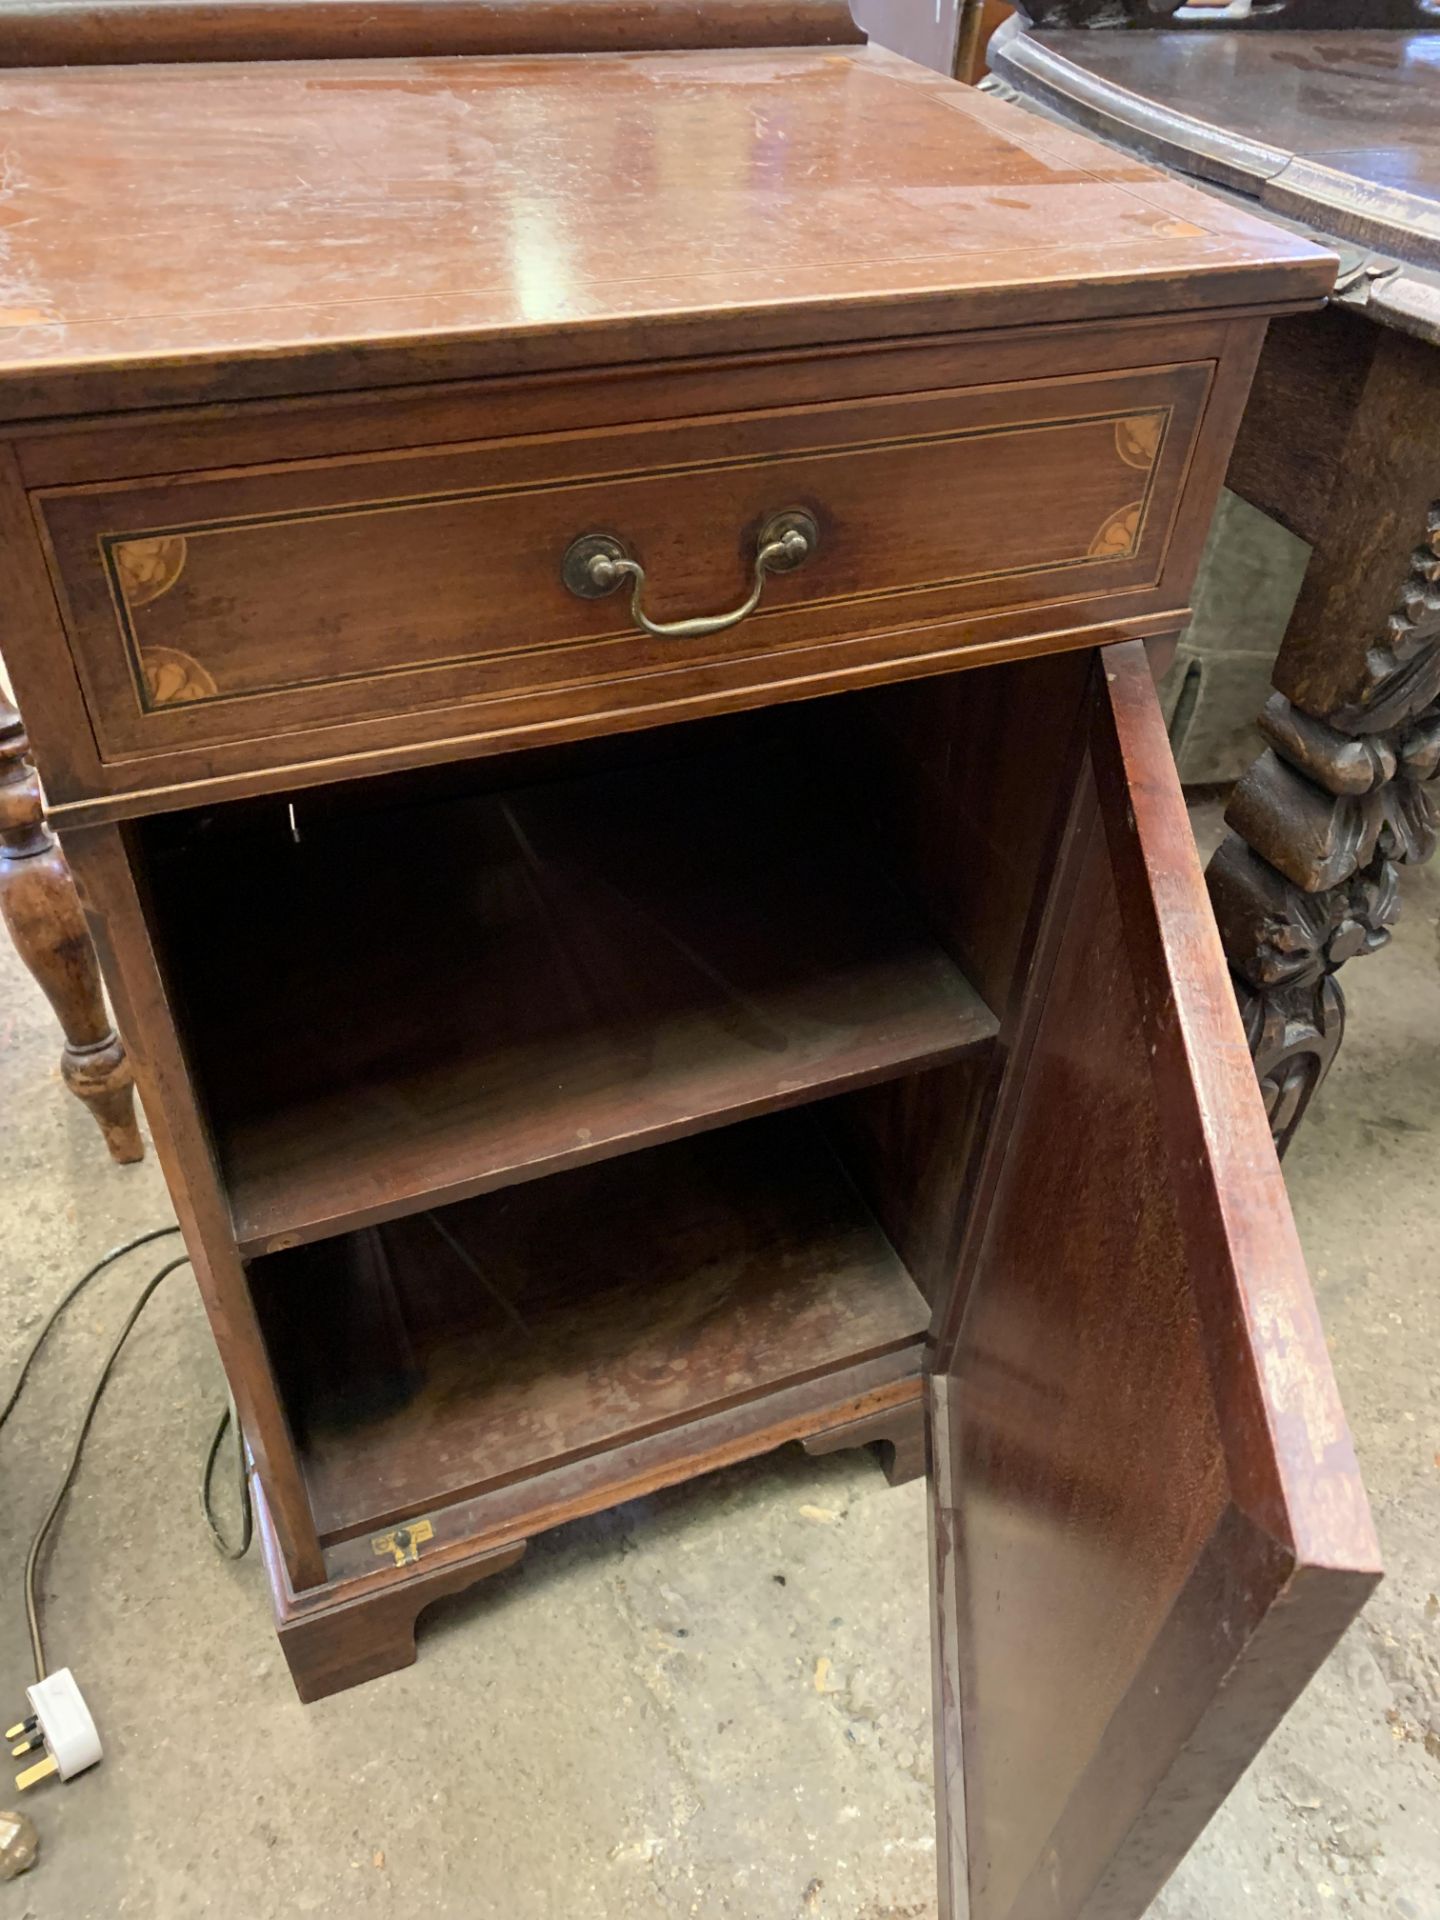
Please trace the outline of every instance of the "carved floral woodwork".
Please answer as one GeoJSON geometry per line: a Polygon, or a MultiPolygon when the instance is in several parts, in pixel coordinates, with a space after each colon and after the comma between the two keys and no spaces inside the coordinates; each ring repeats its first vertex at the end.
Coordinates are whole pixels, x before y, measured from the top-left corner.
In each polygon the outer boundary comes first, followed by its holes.
{"type": "Polygon", "coordinates": [[[1398,911],[1398,868],[1432,856],[1440,813],[1440,301],[1429,39],[1435,13],[1429,0],[1257,0],[1244,19],[1163,0],[1019,0],[1020,22],[1006,23],[990,43],[991,92],[1103,137],[1320,242],[1340,258],[1328,313],[1279,321],[1263,356],[1228,482],[1239,495],[1310,543],[1314,557],[1276,664],[1276,693],[1260,721],[1268,748],[1237,786],[1226,816],[1232,833],[1210,864],[1210,885],[1276,1138],[1282,1149],[1334,1057],[1345,1021],[1337,967],[1386,943],[1398,911]],[[1288,79],[1342,57],[1336,27],[1373,30],[1346,35],[1344,59],[1368,78],[1360,90],[1290,89],[1288,79]],[[1191,30],[1183,55],[1174,32],[1089,36],[1064,29],[1161,27],[1191,30]]]}
{"type": "Polygon", "coordinates": [[[1259,724],[1271,745],[1236,787],[1225,817],[1232,831],[1210,862],[1209,885],[1278,1145],[1283,1150],[1333,1059],[1345,1026],[1343,994],[1333,974],[1345,961],[1385,946],[1399,911],[1398,867],[1428,861],[1435,849],[1440,806],[1440,505],[1434,502],[1382,637],[1366,656],[1364,684],[1354,699],[1323,719],[1304,712],[1279,693],[1272,695],[1259,724]]]}

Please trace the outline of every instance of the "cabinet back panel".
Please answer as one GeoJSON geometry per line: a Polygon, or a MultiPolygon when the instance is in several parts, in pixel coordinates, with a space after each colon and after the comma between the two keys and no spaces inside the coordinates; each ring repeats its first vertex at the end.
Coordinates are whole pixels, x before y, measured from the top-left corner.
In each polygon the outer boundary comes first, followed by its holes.
{"type": "MultiPolygon", "coordinates": [[[[1068,799],[1080,715],[1094,655],[1083,651],[869,691],[834,705],[851,777],[873,815],[873,832],[888,869],[901,877],[939,939],[1004,1025],[1023,975],[1068,799]]],[[[974,1154],[992,1105],[1001,1061],[1002,1049],[852,1093],[827,1104],[827,1125],[854,1177],[928,1300],[942,1300],[953,1279],[974,1154]]]]}

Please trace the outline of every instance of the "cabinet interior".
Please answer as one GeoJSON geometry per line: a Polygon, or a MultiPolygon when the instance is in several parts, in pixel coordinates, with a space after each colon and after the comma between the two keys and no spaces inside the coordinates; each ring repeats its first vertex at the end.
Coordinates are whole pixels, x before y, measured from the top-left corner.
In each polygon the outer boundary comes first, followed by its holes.
{"type": "Polygon", "coordinates": [[[160,956],[322,1540],[326,1545],[661,1433],[886,1354],[918,1376],[918,1350],[954,1265],[971,1163],[994,1089],[1000,1031],[1064,813],[1064,769],[1091,657],[1080,651],[738,715],[157,817],[132,829],[160,956]]]}

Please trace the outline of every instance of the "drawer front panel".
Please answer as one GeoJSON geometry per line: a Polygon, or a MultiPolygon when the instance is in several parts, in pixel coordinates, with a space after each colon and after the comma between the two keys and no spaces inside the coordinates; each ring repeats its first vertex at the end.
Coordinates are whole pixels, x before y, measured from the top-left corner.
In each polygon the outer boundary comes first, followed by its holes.
{"type": "Polygon", "coordinates": [[[574,688],[881,634],[1156,585],[1214,365],[1209,361],[1116,374],[924,393],[595,431],[523,436],[381,457],[323,461],[37,493],[65,618],[102,753],[113,758],[574,688]],[[801,570],[769,578],[759,609],[732,630],[699,640],[656,639],[633,626],[626,593],[580,600],[561,581],[561,560],[572,539],[593,531],[617,536],[647,569],[646,611],[661,621],[721,611],[745,598],[759,527],[784,508],[803,508],[819,524],[819,548],[801,570]]]}

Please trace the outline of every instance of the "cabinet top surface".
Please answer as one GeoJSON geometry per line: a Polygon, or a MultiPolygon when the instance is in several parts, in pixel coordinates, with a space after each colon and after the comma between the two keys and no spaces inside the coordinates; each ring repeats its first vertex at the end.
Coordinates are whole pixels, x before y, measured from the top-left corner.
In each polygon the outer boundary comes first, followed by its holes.
{"type": "Polygon", "coordinates": [[[20,70],[0,74],[7,165],[0,183],[0,416],[157,400],[229,397],[706,351],[1315,299],[1329,286],[1330,257],[1125,157],[877,50],[860,48],[20,70]]]}

